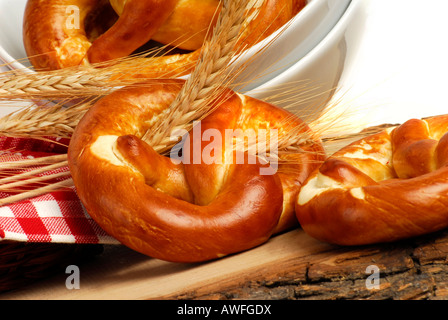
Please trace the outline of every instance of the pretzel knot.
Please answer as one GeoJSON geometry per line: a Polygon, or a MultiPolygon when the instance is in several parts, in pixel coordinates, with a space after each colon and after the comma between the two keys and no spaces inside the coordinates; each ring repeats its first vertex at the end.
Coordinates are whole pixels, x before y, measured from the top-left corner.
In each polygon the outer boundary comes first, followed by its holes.
{"type": "MultiPolygon", "coordinates": [[[[211,106],[213,111],[191,130],[182,143],[182,155],[173,159],[159,154],[141,138],[150,127],[151,119],[169,107],[181,89],[183,80],[150,81],[144,86],[121,89],[99,100],[87,113],[77,127],[71,141],[68,154],[71,173],[80,198],[87,211],[105,231],[127,246],[146,255],[170,261],[191,262],[213,259],[245,250],[264,243],[272,235],[297,225],[294,210],[294,204],[302,183],[310,172],[323,160],[323,150],[319,140],[305,145],[296,145],[296,151],[287,155],[288,162],[278,162],[278,167],[244,148],[227,148],[228,142],[237,144],[234,140],[250,138],[250,133],[255,133],[255,144],[263,142],[259,132],[275,130],[279,139],[286,134],[285,128],[299,128],[298,133],[311,134],[310,129],[298,118],[281,108],[225,89],[211,106]]],[[[268,132],[266,141],[271,140],[268,132]]]]}
{"type": "MultiPolygon", "coordinates": [[[[150,67],[140,71],[145,77],[172,77],[188,73],[194,66],[200,54],[200,49],[206,37],[216,22],[221,5],[220,0],[49,0],[28,0],[24,16],[24,45],[32,65],[38,69],[52,70],[81,65],[97,64],[129,56],[151,42],[171,46],[169,53],[158,57],[148,58],[151,63],[144,63],[150,67]],[[173,48],[180,49],[173,53],[173,48]]],[[[250,47],[271,34],[295,16],[306,4],[306,0],[265,0],[258,14],[242,31],[240,43],[246,47],[250,47]]]]}
{"type": "Polygon", "coordinates": [[[448,226],[448,130],[448,116],[443,115],[423,120],[412,119],[397,127],[389,129],[351,144],[337,152],[326,160],[321,167],[310,175],[300,192],[296,207],[297,217],[304,230],[313,237],[328,242],[344,245],[358,245],[393,241],[434,232],[448,226]]]}

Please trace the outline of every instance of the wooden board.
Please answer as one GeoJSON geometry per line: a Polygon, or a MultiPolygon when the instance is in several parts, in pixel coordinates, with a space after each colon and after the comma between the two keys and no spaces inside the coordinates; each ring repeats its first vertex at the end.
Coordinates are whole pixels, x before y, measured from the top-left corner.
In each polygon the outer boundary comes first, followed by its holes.
{"type": "Polygon", "coordinates": [[[260,268],[295,257],[304,257],[330,249],[328,245],[320,243],[308,237],[302,232],[295,231],[274,238],[267,244],[246,252],[215,261],[201,264],[183,264],[171,263],[149,258],[120,246],[107,247],[104,253],[94,261],[81,267],[81,290],[67,290],[65,286],[65,275],[37,284],[19,292],[5,295],[0,298],[31,298],[50,299],[56,297],[60,299],[149,299],[178,296],[188,292],[192,292],[219,282],[240,279],[244,282],[244,275],[250,276],[261,271],[260,268]]]}
{"type": "MultiPolygon", "coordinates": [[[[104,252],[93,260],[80,266],[80,289],[68,290],[65,284],[68,274],[63,273],[12,292],[0,294],[0,300],[13,299],[81,299],[86,300],[121,299],[301,299],[448,299],[448,230],[429,235],[395,243],[358,247],[339,247],[320,242],[305,234],[303,230],[297,229],[272,238],[265,244],[251,250],[215,261],[199,264],[182,264],[165,262],[147,257],[122,246],[106,246],[104,252]],[[369,280],[372,274],[366,269],[373,265],[379,272],[379,287],[372,289],[369,280]]],[[[328,144],[327,152],[333,152],[354,139],[349,139],[328,144]]]]}
{"type": "Polygon", "coordinates": [[[88,263],[80,266],[80,289],[68,290],[65,285],[67,274],[60,274],[16,291],[0,295],[0,299],[97,299],[300,299],[448,299],[448,231],[397,243],[352,248],[332,246],[312,239],[301,230],[297,229],[273,238],[267,243],[252,250],[211,262],[199,264],[184,264],[170,263],[146,257],[121,246],[106,247],[104,253],[88,263]],[[377,266],[380,272],[379,288],[370,290],[366,284],[371,274],[365,271],[371,265],[377,266]]]}

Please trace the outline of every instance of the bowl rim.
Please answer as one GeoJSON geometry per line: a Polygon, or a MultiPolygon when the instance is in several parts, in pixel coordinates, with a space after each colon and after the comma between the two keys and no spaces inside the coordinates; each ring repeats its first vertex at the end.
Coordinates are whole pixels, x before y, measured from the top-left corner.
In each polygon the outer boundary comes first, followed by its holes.
{"type": "MultiPolygon", "coordinates": [[[[255,87],[249,85],[249,89],[244,86],[240,90],[247,92],[253,90],[266,83],[279,77],[285,72],[295,65],[312,52],[328,35],[336,26],[344,15],[353,0],[308,0],[307,5],[295,16],[291,20],[268,37],[262,41],[247,49],[241,54],[237,56],[238,61],[234,61],[236,66],[242,65],[245,61],[249,60],[259,52],[263,52],[264,49],[270,50],[271,44],[281,43],[287,41],[292,38],[295,31],[303,27],[307,27],[310,23],[313,23],[315,27],[322,28],[322,22],[328,19],[334,19],[333,23],[325,27],[325,31],[320,33],[317,39],[313,40],[313,44],[308,47],[303,54],[298,55],[292,59],[287,60],[286,64],[275,63],[267,68],[273,70],[275,74],[271,77],[266,76],[262,76],[263,81],[255,87]],[[321,15],[321,8],[329,6],[329,1],[337,9],[342,11],[337,15],[329,13],[325,13],[324,17],[314,22],[309,22],[317,17],[315,16],[321,15]],[[278,36],[284,32],[285,37],[278,36]]],[[[308,43],[310,38],[307,36],[303,40],[308,43]]]]}
{"type": "Polygon", "coordinates": [[[274,88],[284,83],[295,74],[300,74],[303,69],[310,65],[311,61],[319,59],[325,52],[324,48],[329,47],[335,42],[337,38],[335,35],[342,33],[348,24],[359,6],[360,1],[356,0],[350,0],[344,12],[336,24],[331,30],[314,48],[298,61],[279,75],[267,81],[259,86],[244,93],[245,94],[256,97],[257,96],[267,89],[274,88]]]}

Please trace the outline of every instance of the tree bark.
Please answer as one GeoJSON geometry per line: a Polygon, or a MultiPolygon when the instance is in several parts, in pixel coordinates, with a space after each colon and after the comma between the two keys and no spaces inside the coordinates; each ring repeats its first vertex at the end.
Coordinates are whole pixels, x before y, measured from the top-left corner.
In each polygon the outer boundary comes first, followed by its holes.
{"type": "Polygon", "coordinates": [[[395,243],[352,248],[340,247],[333,250],[302,258],[283,261],[279,264],[265,265],[242,281],[240,278],[209,286],[191,292],[187,292],[170,298],[185,299],[267,299],[320,300],[352,299],[373,300],[391,299],[400,300],[443,300],[448,299],[448,231],[443,231],[435,234],[414,239],[395,243]],[[375,288],[369,278],[373,274],[365,269],[369,266],[376,266],[379,273],[379,287],[375,288]]]}

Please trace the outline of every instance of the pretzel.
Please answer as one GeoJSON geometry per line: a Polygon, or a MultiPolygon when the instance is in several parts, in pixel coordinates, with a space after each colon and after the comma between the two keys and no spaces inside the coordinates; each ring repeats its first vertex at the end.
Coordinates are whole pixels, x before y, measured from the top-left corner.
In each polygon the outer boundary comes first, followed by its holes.
{"type": "Polygon", "coordinates": [[[262,172],[273,168],[272,161],[251,161],[255,155],[246,150],[226,148],[224,143],[211,152],[206,132],[217,132],[223,137],[231,130],[246,132],[252,130],[257,133],[262,129],[277,129],[279,140],[285,133],[285,124],[301,130],[305,134],[310,134],[308,126],[285,110],[247,96],[237,94],[226,88],[210,107],[214,110],[193,128],[184,143],[189,143],[183,153],[184,161],[178,161],[177,157],[160,155],[141,138],[146,131],[151,129],[150,122],[168,108],[180,90],[184,82],[178,78],[146,82],[144,86],[123,88],[114,92],[98,101],[87,113],[78,125],[71,140],[68,153],[70,170],[79,196],[87,211],[105,231],[130,248],[152,257],[174,262],[193,262],[210,260],[252,248],[265,242],[273,235],[297,226],[294,210],[294,204],[301,184],[322,159],[323,150],[320,141],[300,145],[300,150],[289,154],[287,163],[280,162],[277,170],[262,172]],[[213,154],[222,161],[207,161],[203,154],[213,154]],[[200,135],[194,133],[200,127],[200,135]]]}
{"type": "Polygon", "coordinates": [[[311,174],[300,191],[296,207],[296,214],[301,226],[310,235],[320,240],[341,245],[359,245],[390,242],[435,232],[448,226],[448,129],[448,115],[443,115],[422,120],[412,119],[400,125],[355,142],[340,150],[326,160],[321,167],[311,174]]]}
{"type": "MultiPolygon", "coordinates": [[[[147,78],[177,74],[181,75],[189,72],[199,57],[199,51],[210,27],[215,23],[221,3],[217,0],[117,0],[67,0],[28,0],[24,16],[24,45],[32,65],[38,70],[54,70],[71,66],[98,64],[129,56],[151,40],[166,45],[171,45],[184,51],[152,58],[150,70],[144,71],[147,78]]],[[[250,47],[272,33],[287,22],[305,6],[305,0],[266,0],[257,17],[243,28],[240,44],[250,47]]]]}

